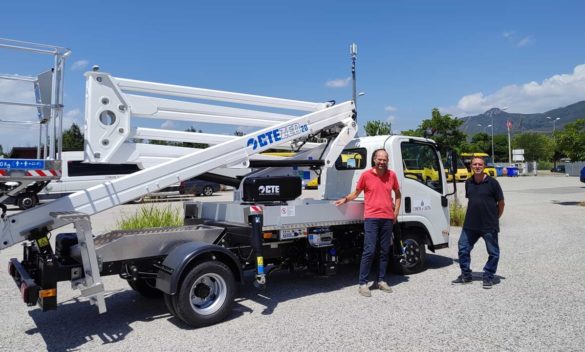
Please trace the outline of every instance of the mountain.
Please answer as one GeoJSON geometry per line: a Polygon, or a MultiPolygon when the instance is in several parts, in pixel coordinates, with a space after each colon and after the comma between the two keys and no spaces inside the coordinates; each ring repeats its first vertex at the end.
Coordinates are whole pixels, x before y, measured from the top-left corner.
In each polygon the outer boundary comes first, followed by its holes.
{"type": "Polygon", "coordinates": [[[581,118],[585,118],[585,101],[581,101],[565,107],[555,109],[540,113],[529,114],[509,113],[497,108],[490,109],[482,114],[460,118],[465,121],[459,129],[470,136],[481,132],[485,132],[491,135],[491,128],[485,128],[493,123],[494,129],[493,131],[494,135],[503,134],[507,133],[506,121],[512,121],[511,133],[525,133],[529,132],[544,133],[552,133],[553,126],[557,129],[562,129],[565,124],[569,123],[581,118]],[[554,125],[552,120],[556,121],[554,125]]]}

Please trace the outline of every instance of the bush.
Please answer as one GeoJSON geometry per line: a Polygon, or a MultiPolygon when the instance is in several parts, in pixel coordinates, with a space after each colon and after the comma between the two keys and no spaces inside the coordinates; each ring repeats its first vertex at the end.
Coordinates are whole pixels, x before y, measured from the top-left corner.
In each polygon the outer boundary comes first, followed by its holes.
{"type": "Polygon", "coordinates": [[[463,207],[460,203],[452,202],[450,204],[450,225],[453,226],[462,226],[464,222],[465,218],[466,211],[466,207],[463,207]]]}
{"type": "Polygon", "coordinates": [[[133,215],[127,218],[123,218],[117,222],[118,228],[122,230],[134,230],[159,227],[182,226],[183,222],[182,215],[182,211],[177,207],[173,207],[169,205],[165,208],[158,207],[154,204],[147,206],[143,206],[133,215]]]}
{"type": "Polygon", "coordinates": [[[540,170],[544,170],[548,171],[549,170],[553,167],[553,163],[548,161],[541,161],[537,162],[537,169],[540,170]]]}

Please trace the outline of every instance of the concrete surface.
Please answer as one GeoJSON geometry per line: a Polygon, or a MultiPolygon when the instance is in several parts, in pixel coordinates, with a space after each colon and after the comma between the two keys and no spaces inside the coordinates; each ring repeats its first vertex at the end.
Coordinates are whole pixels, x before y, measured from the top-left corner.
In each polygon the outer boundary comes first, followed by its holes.
{"type": "MultiPolygon", "coordinates": [[[[224,323],[201,329],[191,329],[168,314],[162,301],[146,299],[132,291],[123,280],[116,277],[105,277],[108,313],[101,315],[65,283],[59,285],[59,310],[43,313],[36,307],[26,307],[6,270],[7,259],[21,256],[19,245],[0,252],[0,351],[67,351],[72,350],[95,351],[338,351],[387,351],[398,350],[421,351],[581,351],[585,349],[585,222],[585,207],[578,204],[585,201],[585,185],[573,177],[539,176],[535,177],[500,178],[507,204],[501,223],[500,241],[502,252],[496,285],[489,291],[481,288],[481,269],[486,259],[485,248],[481,239],[472,254],[472,266],[478,280],[469,285],[455,286],[450,283],[458,274],[456,243],[461,229],[452,227],[452,246],[427,256],[429,267],[425,272],[410,276],[389,276],[394,293],[388,294],[376,290],[370,299],[357,294],[357,266],[341,266],[338,276],[326,278],[314,276],[277,273],[270,277],[267,290],[259,293],[248,283],[241,289],[232,313],[224,323]]],[[[115,218],[134,211],[137,205],[125,205],[92,217],[96,234],[115,227],[115,218]]],[[[230,195],[223,192],[206,200],[218,200],[230,195]]]]}

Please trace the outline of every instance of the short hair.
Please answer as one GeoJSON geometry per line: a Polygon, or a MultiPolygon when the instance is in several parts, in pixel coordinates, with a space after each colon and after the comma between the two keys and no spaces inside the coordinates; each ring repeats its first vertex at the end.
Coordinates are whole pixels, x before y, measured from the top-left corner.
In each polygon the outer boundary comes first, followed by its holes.
{"type": "Polygon", "coordinates": [[[486,164],[485,159],[483,157],[477,156],[473,156],[471,160],[472,165],[473,163],[473,161],[477,159],[482,161],[482,163],[485,167],[486,164]]]}

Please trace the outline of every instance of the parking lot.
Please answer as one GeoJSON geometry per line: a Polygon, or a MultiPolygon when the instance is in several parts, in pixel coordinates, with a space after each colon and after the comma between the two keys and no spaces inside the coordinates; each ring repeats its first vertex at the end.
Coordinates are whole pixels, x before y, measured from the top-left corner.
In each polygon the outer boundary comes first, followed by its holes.
{"type": "MultiPolygon", "coordinates": [[[[585,205],[585,185],[576,177],[546,175],[534,177],[499,178],[506,198],[506,209],[501,221],[500,243],[502,252],[496,283],[490,291],[481,288],[481,270],[487,257],[483,243],[479,242],[472,254],[472,266],[478,279],[471,285],[455,286],[450,283],[459,273],[456,244],[461,228],[451,228],[451,246],[428,256],[428,270],[412,276],[391,276],[389,280],[395,292],[388,294],[374,290],[371,299],[357,295],[357,266],[340,266],[338,275],[331,277],[278,272],[270,276],[267,291],[256,291],[249,282],[239,292],[233,312],[225,322],[208,328],[191,329],[168,314],[162,301],[146,299],[131,290],[124,280],[114,277],[105,277],[107,313],[102,315],[66,283],[59,285],[59,310],[43,313],[36,307],[26,308],[6,269],[9,258],[21,256],[21,246],[15,246],[0,252],[0,312],[3,322],[0,332],[0,351],[31,350],[67,351],[72,350],[143,351],[228,351],[243,350],[266,351],[362,351],[366,350],[455,351],[582,351],[585,347],[585,205]]],[[[91,217],[94,233],[115,229],[117,218],[134,212],[139,205],[125,205],[91,217]]],[[[221,192],[209,197],[199,197],[203,202],[230,198],[230,192],[221,192]]],[[[156,204],[176,206],[180,210],[180,202],[156,204]]]]}

